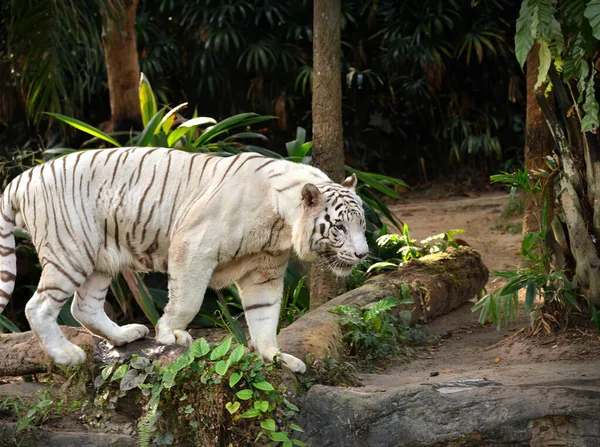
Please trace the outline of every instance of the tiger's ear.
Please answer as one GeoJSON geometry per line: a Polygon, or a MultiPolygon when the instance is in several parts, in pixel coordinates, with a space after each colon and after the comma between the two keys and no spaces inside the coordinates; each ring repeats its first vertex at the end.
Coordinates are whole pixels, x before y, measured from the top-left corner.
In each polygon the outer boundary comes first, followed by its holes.
{"type": "Polygon", "coordinates": [[[341,185],[349,189],[354,190],[357,184],[357,178],[355,174],[354,173],[349,177],[347,177],[343,182],[342,180],[341,185]]]}
{"type": "Polygon", "coordinates": [[[308,208],[312,208],[317,207],[322,205],[323,201],[321,193],[315,185],[311,183],[306,183],[303,188],[301,192],[304,206],[308,208]]]}

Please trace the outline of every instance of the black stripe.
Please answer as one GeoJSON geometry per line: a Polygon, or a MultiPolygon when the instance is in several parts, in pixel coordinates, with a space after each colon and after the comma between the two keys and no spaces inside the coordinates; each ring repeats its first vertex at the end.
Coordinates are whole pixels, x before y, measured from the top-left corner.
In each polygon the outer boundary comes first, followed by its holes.
{"type": "Polygon", "coordinates": [[[280,189],[275,188],[277,192],[281,192],[280,193],[295,187],[298,186],[304,182],[301,181],[296,181],[289,185],[280,189]]]}
{"type": "Polygon", "coordinates": [[[0,280],[4,282],[6,282],[15,281],[16,277],[17,276],[13,273],[9,271],[0,271],[0,280]]]}
{"type": "Polygon", "coordinates": [[[258,158],[264,158],[264,156],[260,155],[253,155],[255,156],[250,156],[248,157],[241,163],[233,174],[234,175],[238,172],[247,161],[258,158]]]}
{"type": "Polygon", "coordinates": [[[259,303],[244,307],[244,311],[246,312],[252,310],[273,306],[273,305],[277,304],[277,301],[273,301],[275,302],[265,303],[259,303]]]}
{"type": "Polygon", "coordinates": [[[170,169],[171,159],[171,153],[170,151],[167,157],[168,161],[165,174],[164,175],[164,179],[162,187],[161,194],[159,200],[162,203],[166,186],[166,185],[168,178],[168,174],[170,169]]]}
{"type": "Polygon", "coordinates": [[[262,165],[256,169],[255,168],[255,172],[257,172],[262,169],[266,166],[276,161],[278,161],[274,159],[272,159],[266,162],[262,165]]]}
{"type": "Polygon", "coordinates": [[[153,175],[149,183],[144,191],[140,202],[138,206],[138,210],[136,218],[133,225],[132,231],[135,236],[136,229],[140,220],[142,211],[143,205],[146,199],[148,193],[154,183],[156,172],[156,164],[153,168],[153,175]]]}

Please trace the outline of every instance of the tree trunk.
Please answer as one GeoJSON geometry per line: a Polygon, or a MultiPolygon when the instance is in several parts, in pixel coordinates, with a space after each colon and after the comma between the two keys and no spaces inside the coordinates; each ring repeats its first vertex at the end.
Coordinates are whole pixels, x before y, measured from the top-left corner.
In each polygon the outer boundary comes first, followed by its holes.
{"type": "MultiPolygon", "coordinates": [[[[344,179],[345,163],[344,163],[340,64],[341,60],[341,0],[314,0],[313,43],[313,83],[312,104],[313,140],[312,155],[313,165],[327,174],[333,181],[340,182],[344,179]]],[[[320,259],[311,266],[310,285],[310,304],[312,310],[325,302],[326,298],[332,298],[345,290],[345,281],[337,277],[324,268],[324,260],[320,259]]]]}
{"type": "Polygon", "coordinates": [[[128,131],[132,129],[140,130],[143,128],[139,100],[139,88],[140,74],[135,29],[136,10],[139,0],[123,0],[123,11],[110,11],[103,16],[103,24],[102,39],[105,57],[110,101],[112,129],[114,131],[128,131]]]}
{"type": "MultiPolygon", "coordinates": [[[[530,172],[539,169],[546,169],[545,157],[553,155],[554,141],[543,116],[535,95],[535,85],[537,80],[539,68],[539,46],[537,42],[528,54],[526,66],[526,86],[527,94],[525,144],[524,158],[526,171],[530,172]]],[[[528,195],[524,196],[523,234],[540,231],[540,225],[542,214],[542,193],[535,200],[528,195]]],[[[547,198],[550,205],[554,202],[551,185],[549,185],[547,198]]],[[[553,216],[549,216],[550,222],[553,216]]],[[[536,178],[534,173],[531,177],[536,178]]],[[[551,211],[551,205],[548,210],[551,211]]]]}
{"type": "Polygon", "coordinates": [[[570,86],[562,83],[555,69],[551,67],[549,71],[562,117],[561,122],[554,103],[544,96],[543,92],[537,91],[536,97],[557,147],[561,165],[559,201],[562,209],[567,230],[569,247],[575,263],[574,273],[581,291],[586,299],[600,306],[600,238],[600,207],[599,203],[600,199],[600,161],[598,157],[599,146],[597,137],[589,133],[581,133],[579,107],[577,103],[577,93],[571,90],[567,90],[570,86]]]}
{"type": "Polygon", "coordinates": [[[305,315],[288,327],[282,330],[278,337],[279,346],[282,351],[304,359],[309,352],[320,358],[326,354],[337,360],[342,359],[348,347],[342,341],[342,335],[339,325],[339,316],[327,310],[335,305],[357,305],[361,307],[393,295],[402,300],[403,293],[399,284],[409,284],[409,292],[414,304],[398,306],[394,311],[403,310],[412,311],[410,325],[428,322],[447,313],[463,304],[475,296],[487,283],[489,273],[479,254],[470,248],[462,248],[458,250],[450,249],[446,252],[417,259],[402,266],[393,272],[376,276],[359,288],[349,291],[305,315]]]}

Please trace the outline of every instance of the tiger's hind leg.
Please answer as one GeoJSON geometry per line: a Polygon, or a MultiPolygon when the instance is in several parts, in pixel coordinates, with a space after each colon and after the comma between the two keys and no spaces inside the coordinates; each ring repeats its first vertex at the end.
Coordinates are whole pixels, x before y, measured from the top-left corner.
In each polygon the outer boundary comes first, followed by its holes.
{"type": "Polygon", "coordinates": [[[104,305],[106,294],[111,282],[111,278],[98,272],[95,272],[78,288],[71,306],[71,310],[74,318],[93,334],[104,338],[112,344],[116,346],[120,346],[131,342],[147,335],[149,330],[146,326],[139,324],[130,324],[121,327],[112,321],[106,314],[104,309],[104,305]]]}
{"type": "Polygon", "coordinates": [[[54,263],[48,262],[44,268],[36,292],[26,305],[25,311],[32,330],[55,363],[70,366],[85,363],[86,355],[83,350],[66,339],[61,330],[56,320],[61,309],[79,286],[78,280],[68,274],[54,263]]]}

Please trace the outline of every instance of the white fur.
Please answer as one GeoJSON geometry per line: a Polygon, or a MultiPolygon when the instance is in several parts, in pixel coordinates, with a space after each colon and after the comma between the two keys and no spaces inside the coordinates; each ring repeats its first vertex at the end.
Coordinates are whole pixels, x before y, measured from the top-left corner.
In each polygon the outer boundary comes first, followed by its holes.
{"type": "Polygon", "coordinates": [[[38,290],[27,305],[26,314],[36,335],[57,363],[72,365],[85,361],[84,352],[65,339],[56,323],[56,318],[64,302],[75,292],[72,313],[87,329],[118,346],[147,335],[147,328],[136,324],[119,327],[103,311],[104,298],[112,277],[125,268],[141,271],[169,272],[169,302],[156,328],[156,338],[159,343],[188,345],[193,341],[185,330],[200,308],[206,287],[221,288],[237,283],[246,313],[252,343],[264,358],[270,360],[277,354],[292,371],[304,372],[305,366],[301,360],[279,352],[276,336],[285,270],[290,251],[294,249],[300,258],[310,260],[321,251],[331,258],[331,269],[343,275],[368,253],[361,202],[354,192],[356,177],[347,178],[344,187],[334,184],[319,170],[303,165],[273,160],[251,153],[225,158],[165,149],[126,148],[72,154],[26,172],[13,181],[4,193],[1,204],[0,229],[0,265],[0,308],[5,305],[14,285],[15,262],[13,230],[15,215],[31,235],[43,268],[38,290]],[[303,200],[302,191],[306,184],[315,185],[314,201],[303,200]],[[338,195],[346,204],[336,211],[332,203],[338,195]],[[333,220],[344,227],[344,231],[331,228],[333,220]]]}

